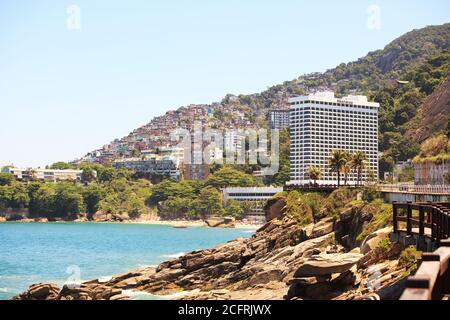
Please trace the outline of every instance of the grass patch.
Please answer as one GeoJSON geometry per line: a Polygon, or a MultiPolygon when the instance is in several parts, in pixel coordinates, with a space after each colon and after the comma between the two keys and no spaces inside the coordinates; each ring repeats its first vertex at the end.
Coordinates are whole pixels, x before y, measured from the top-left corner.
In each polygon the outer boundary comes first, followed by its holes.
{"type": "Polygon", "coordinates": [[[402,251],[401,255],[400,253],[399,264],[400,266],[405,268],[405,270],[404,277],[408,276],[416,271],[418,266],[417,264],[418,260],[420,260],[422,256],[422,252],[417,250],[414,246],[410,246],[402,251]]]}
{"type": "Polygon", "coordinates": [[[383,201],[379,199],[365,205],[362,209],[362,214],[372,214],[372,219],[368,223],[363,226],[361,233],[357,236],[357,240],[361,241],[365,239],[365,237],[378,230],[388,226],[392,224],[392,205],[383,203],[383,201]]]}

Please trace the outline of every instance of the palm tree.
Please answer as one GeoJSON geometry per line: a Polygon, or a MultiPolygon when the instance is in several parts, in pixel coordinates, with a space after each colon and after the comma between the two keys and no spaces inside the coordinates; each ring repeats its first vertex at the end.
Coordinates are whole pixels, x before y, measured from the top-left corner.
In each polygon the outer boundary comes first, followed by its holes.
{"type": "Polygon", "coordinates": [[[315,166],[310,166],[308,170],[308,174],[311,180],[313,180],[315,185],[316,185],[316,181],[320,179],[322,175],[322,171],[319,167],[315,166]]]}
{"type": "Polygon", "coordinates": [[[351,166],[351,161],[352,155],[351,153],[347,151],[343,151],[345,159],[345,163],[342,168],[342,172],[344,175],[344,185],[347,185],[348,177],[348,176],[351,172],[352,167],[351,166]]]}
{"type": "Polygon", "coordinates": [[[345,151],[341,150],[333,150],[330,156],[329,160],[330,170],[337,173],[338,187],[340,186],[340,175],[343,170],[343,168],[347,162],[345,151]]]}
{"type": "Polygon", "coordinates": [[[365,168],[366,168],[367,162],[367,155],[362,151],[356,151],[352,156],[351,161],[351,165],[356,171],[357,169],[357,184],[360,185],[362,181],[362,173],[365,168]]]}

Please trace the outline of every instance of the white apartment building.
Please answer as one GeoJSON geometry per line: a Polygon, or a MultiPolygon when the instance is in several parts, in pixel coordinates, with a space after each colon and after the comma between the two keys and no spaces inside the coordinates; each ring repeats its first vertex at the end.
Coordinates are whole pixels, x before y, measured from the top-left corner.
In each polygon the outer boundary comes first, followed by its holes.
{"type": "MultiPolygon", "coordinates": [[[[379,103],[369,102],[366,96],[348,96],[341,98],[336,98],[333,92],[326,91],[289,99],[290,106],[291,164],[291,176],[288,185],[304,185],[312,182],[307,173],[310,166],[316,166],[322,169],[322,178],[316,182],[322,185],[330,185],[337,184],[337,174],[330,171],[328,161],[333,150],[345,150],[350,152],[361,151],[365,152],[368,158],[368,165],[362,176],[363,181],[369,177],[370,171],[378,177],[378,115],[379,103]]],[[[353,185],[357,183],[357,173],[353,171],[348,177],[348,184],[353,185]]],[[[343,183],[343,174],[341,174],[341,183],[343,183]]]]}
{"type": "Polygon", "coordinates": [[[269,127],[272,129],[276,129],[281,130],[287,128],[289,128],[290,118],[290,114],[289,110],[273,110],[269,112],[268,117],[269,127]]]}
{"type": "Polygon", "coordinates": [[[61,181],[81,181],[83,170],[60,170],[44,169],[18,168],[12,167],[14,168],[6,168],[3,172],[8,172],[12,174],[19,180],[27,180],[33,178],[44,181],[54,182],[61,181]]]}

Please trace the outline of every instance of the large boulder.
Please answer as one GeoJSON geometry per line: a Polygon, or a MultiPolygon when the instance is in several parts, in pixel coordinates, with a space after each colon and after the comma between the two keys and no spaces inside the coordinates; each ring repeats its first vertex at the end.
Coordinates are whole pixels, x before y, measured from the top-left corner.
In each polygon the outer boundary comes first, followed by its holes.
{"type": "Polygon", "coordinates": [[[312,277],[317,276],[330,275],[336,273],[343,273],[351,269],[363,256],[362,254],[354,253],[346,253],[344,254],[321,254],[312,256],[300,266],[294,274],[294,278],[312,277]]]}
{"type": "Polygon", "coordinates": [[[280,219],[284,216],[286,203],[286,198],[284,197],[279,197],[277,198],[268,200],[267,204],[264,208],[266,216],[266,221],[271,221],[275,219],[280,219]]]}
{"type": "Polygon", "coordinates": [[[389,237],[389,236],[392,231],[392,227],[387,227],[382,229],[381,229],[374,232],[366,237],[362,243],[360,247],[362,255],[363,254],[365,254],[374,249],[378,247],[381,240],[383,240],[389,237]]]}
{"type": "Polygon", "coordinates": [[[229,217],[212,217],[212,218],[205,220],[206,225],[210,227],[229,228],[234,228],[235,226],[235,218],[229,217]]]}
{"type": "Polygon", "coordinates": [[[14,297],[13,300],[52,300],[56,299],[58,295],[60,290],[55,284],[40,283],[36,284],[30,286],[26,291],[14,297]]]}
{"type": "Polygon", "coordinates": [[[334,229],[335,220],[337,220],[333,217],[332,217],[320,221],[313,226],[311,233],[308,238],[317,238],[332,233],[334,229]]]}

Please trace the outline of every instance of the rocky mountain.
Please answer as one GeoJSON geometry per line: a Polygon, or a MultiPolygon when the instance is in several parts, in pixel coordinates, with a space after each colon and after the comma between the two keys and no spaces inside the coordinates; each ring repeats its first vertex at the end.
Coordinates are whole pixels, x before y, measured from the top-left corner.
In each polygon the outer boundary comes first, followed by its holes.
{"type": "MultiPolygon", "coordinates": [[[[443,80],[448,73],[448,61],[443,60],[437,69],[427,68],[431,58],[450,48],[450,23],[442,25],[433,26],[411,31],[388,44],[384,49],[371,52],[354,62],[344,63],[323,73],[315,73],[303,75],[295,79],[269,88],[263,92],[249,95],[227,95],[222,101],[205,105],[189,105],[155,118],[148,124],[135,130],[126,137],[119,139],[89,154],[80,160],[107,162],[117,158],[138,155],[142,149],[153,149],[170,145],[169,132],[174,127],[190,128],[194,121],[203,121],[205,125],[214,128],[243,127],[265,127],[268,110],[274,108],[285,108],[289,97],[325,89],[334,91],[339,95],[350,94],[364,94],[381,103],[380,122],[385,125],[380,128],[381,140],[385,139],[384,133],[396,133],[403,136],[424,100],[443,80]],[[409,95],[415,95],[410,100],[409,95]]],[[[385,142],[380,144],[380,149],[387,152],[387,156],[397,160],[413,157],[418,152],[418,146],[407,144],[407,150],[390,150],[394,145],[389,136],[385,142]]],[[[435,128],[431,126],[419,140],[432,132],[435,128]]],[[[426,113],[429,107],[424,106],[419,110],[426,113]]],[[[435,109],[441,110],[441,103],[435,109]]]]}
{"type": "Polygon", "coordinates": [[[450,113],[450,77],[447,77],[445,81],[441,84],[438,87],[425,101],[420,107],[416,117],[413,121],[414,128],[409,129],[405,135],[418,143],[423,142],[435,132],[444,130],[447,126],[450,113]]]}

